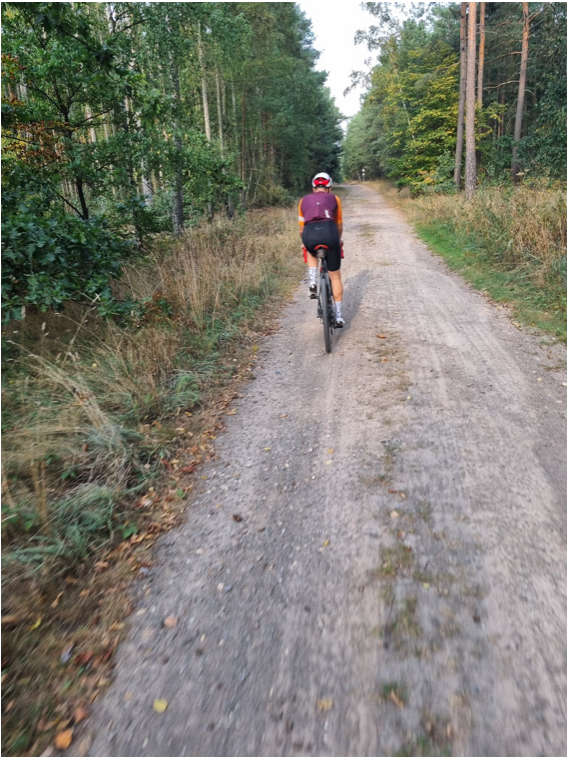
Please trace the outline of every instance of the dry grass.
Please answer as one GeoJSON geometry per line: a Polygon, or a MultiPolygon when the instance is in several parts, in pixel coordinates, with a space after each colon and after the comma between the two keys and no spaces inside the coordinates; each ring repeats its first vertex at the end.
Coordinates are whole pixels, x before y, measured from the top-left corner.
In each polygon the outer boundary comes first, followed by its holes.
{"type": "Polygon", "coordinates": [[[3,755],[39,754],[53,739],[54,733],[68,725],[75,706],[87,704],[107,682],[110,659],[128,610],[128,584],[134,572],[148,564],[153,537],[178,521],[198,462],[212,455],[212,440],[221,426],[218,417],[233,394],[231,379],[247,376],[254,344],[268,327],[262,306],[270,301],[273,316],[278,301],[301,279],[303,268],[294,209],[257,210],[231,223],[223,220],[189,233],[179,241],[158,240],[151,256],[126,268],[117,292],[139,304],[128,327],[98,317],[95,309],[70,305],[63,314],[28,314],[24,322],[4,327],[4,351],[2,523],[3,547],[3,682],[6,707],[3,716],[3,755]],[[63,666],[60,653],[72,642],[73,657],[63,666]]]}
{"type": "Polygon", "coordinates": [[[484,187],[479,189],[472,203],[462,197],[441,195],[426,196],[413,202],[420,221],[445,220],[466,232],[475,232],[486,248],[495,258],[507,267],[517,266],[523,263],[533,264],[537,281],[541,284],[547,276],[558,268],[561,259],[566,253],[566,193],[564,188],[556,185],[536,182],[515,187],[484,187]]]}
{"type": "MultiPolygon", "coordinates": [[[[123,296],[144,305],[134,317],[136,324],[125,327],[100,319],[90,309],[66,321],[67,331],[58,330],[58,319],[53,315],[34,326],[18,325],[18,343],[12,343],[4,382],[3,489],[8,501],[8,514],[3,516],[3,532],[9,547],[41,541],[60,499],[71,490],[87,485],[111,486],[116,495],[145,481],[173,436],[147,435],[146,427],[198,403],[203,388],[212,383],[217,371],[217,360],[267,297],[283,291],[302,272],[293,212],[286,209],[254,211],[233,223],[223,220],[190,232],[177,242],[159,240],[150,258],[126,268],[119,288],[123,296]],[[34,527],[24,531],[23,519],[34,527]]],[[[7,331],[9,339],[14,338],[14,324],[7,331]]]]}
{"type": "Polygon", "coordinates": [[[533,268],[533,276],[538,284],[543,284],[546,278],[560,271],[562,259],[566,257],[567,226],[566,221],[566,189],[563,185],[552,182],[536,180],[516,186],[481,186],[472,201],[468,202],[463,195],[431,194],[416,198],[407,197],[387,182],[377,182],[377,186],[388,199],[402,207],[416,222],[422,224],[438,222],[448,224],[465,234],[473,235],[496,261],[507,268],[529,263],[533,268]]]}

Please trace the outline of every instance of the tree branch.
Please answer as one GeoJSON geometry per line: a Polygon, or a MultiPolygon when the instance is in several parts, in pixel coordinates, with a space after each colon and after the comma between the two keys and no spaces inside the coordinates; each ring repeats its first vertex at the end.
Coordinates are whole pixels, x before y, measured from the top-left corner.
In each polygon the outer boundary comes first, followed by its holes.
{"type": "Polygon", "coordinates": [[[62,195],[58,192],[54,190],[56,196],[60,198],[62,200],[81,217],[82,217],[81,211],[76,207],[62,195]]]}

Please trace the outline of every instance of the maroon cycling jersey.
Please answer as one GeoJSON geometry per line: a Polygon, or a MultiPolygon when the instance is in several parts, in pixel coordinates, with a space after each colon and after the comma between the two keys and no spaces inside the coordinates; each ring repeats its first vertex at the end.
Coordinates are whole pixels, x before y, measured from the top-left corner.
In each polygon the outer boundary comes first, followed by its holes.
{"type": "Polygon", "coordinates": [[[304,196],[299,203],[299,217],[300,227],[313,222],[324,221],[331,221],[339,223],[341,221],[340,204],[337,197],[330,193],[316,192],[304,196]]]}

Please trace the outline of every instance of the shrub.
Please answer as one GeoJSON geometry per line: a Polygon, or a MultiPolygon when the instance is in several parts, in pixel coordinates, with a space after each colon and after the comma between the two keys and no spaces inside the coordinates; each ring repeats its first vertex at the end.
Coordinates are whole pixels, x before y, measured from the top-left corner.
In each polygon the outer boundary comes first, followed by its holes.
{"type": "Polygon", "coordinates": [[[34,304],[42,310],[61,307],[64,301],[71,299],[82,301],[109,293],[110,280],[119,276],[122,262],[132,249],[129,244],[110,233],[101,219],[84,220],[55,210],[40,216],[28,203],[21,203],[16,210],[6,215],[2,227],[3,263],[2,303],[5,319],[15,317],[23,305],[34,304]]]}

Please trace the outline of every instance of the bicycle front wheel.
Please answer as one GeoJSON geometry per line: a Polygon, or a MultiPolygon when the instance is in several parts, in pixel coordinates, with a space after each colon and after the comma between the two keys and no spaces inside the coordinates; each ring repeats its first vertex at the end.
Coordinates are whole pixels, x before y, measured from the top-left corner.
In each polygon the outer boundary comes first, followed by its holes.
{"type": "Polygon", "coordinates": [[[332,317],[330,307],[330,302],[331,298],[330,293],[330,285],[326,276],[322,278],[320,290],[320,302],[322,317],[325,348],[327,353],[331,353],[331,334],[333,325],[331,321],[332,317]]]}

